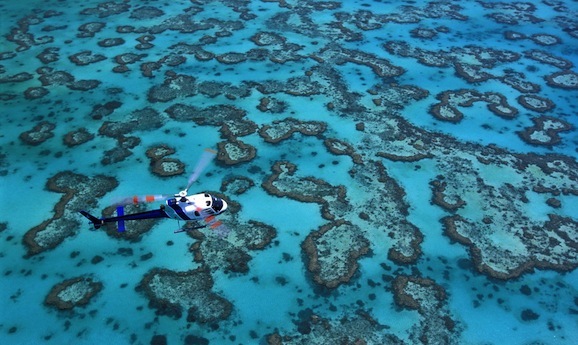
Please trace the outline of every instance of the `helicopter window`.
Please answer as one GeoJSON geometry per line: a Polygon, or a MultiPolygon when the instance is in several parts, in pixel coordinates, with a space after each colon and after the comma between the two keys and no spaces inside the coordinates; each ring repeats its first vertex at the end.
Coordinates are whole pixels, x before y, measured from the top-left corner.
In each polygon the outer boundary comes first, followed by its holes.
{"type": "Polygon", "coordinates": [[[217,212],[218,212],[222,209],[223,205],[223,204],[222,200],[218,199],[219,198],[212,197],[213,205],[213,209],[217,212]]]}

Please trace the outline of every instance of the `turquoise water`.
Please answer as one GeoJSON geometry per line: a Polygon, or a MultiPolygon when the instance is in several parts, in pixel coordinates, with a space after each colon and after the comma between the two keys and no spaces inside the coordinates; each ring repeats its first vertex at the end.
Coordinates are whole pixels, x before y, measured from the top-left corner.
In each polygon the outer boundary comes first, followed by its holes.
{"type": "Polygon", "coordinates": [[[0,182],[0,275],[0,343],[5,344],[163,344],[258,344],[282,339],[283,344],[389,343],[478,344],[573,344],[578,333],[578,207],[578,149],[576,100],[578,95],[578,9],[574,0],[521,3],[469,1],[414,2],[408,1],[91,1],[0,1],[0,182]],[[148,223],[127,222],[127,234],[94,230],[77,211],[83,208],[96,216],[122,196],[180,192],[205,148],[217,149],[219,155],[191,189],[217,193],[234,206],[220,218],[231,232],[223,239],[203,228],[201,234],[172,234],[184,224],[169,219],[148,223]],[[168,157],[184,164],[184,173],[162,177],[155,173],[146,151],[161,144],[175,149],[168,157]],[[453,122],[431,111],[445,96],[464,117],[453,122]],[[501,116],[487,106],[500,97],[517,115],[501,116]],[[195,107],[188,116],[176,117],[166,110],[177,103],[195,107]],[[473,82],[458,70],[472,68],[492,77],[473,82]],[[548,108],[521,103],[521,95],[550,100],[548,108]],[[263,240],[262,249],[250,245],[266,228],[275,230],[274,237],[263,240]],[[320,270],[309,269],[313,256],[303,245],[312,239],[320,270]],[[506,80],[513,75],[519,83],[530,83],[537,88],[528,92],[506,80]],[[274,168],[295,164],[296,172],[275,175],[274,168]],[[276,142],[265,137],[269,126],[279,135],[290,134],[276,142]],[[65,137],[89,133],[74,145],[66,145],[65,137]],[[477,94],[470,99],[456,99],[459,89],[477,94]],[[74,61],[74,55],[83,52],[95,61],[74,61]],[[335,152],[325,143],[329,138],[340,143],[335,152]],[[80,90],[78,81],[99,81],[80,90]],[[59,306],[48,301],[52,291],[61,302],[59,306]],[[434,188],[434,181],[446,183],[443,191],[434,188]],[[253,182],[245,191],[241,177],[253,182]],[[437,191],[450,206],[435,200],[437,191]],[[121,68],[122,57],[135,59],[121,68]],[[439,62],[435,66],[423,62],[429,57],[439,62]],[[406,51],[386,48],[406,44],[406,51]],[[254,157],[245,154],[248,147],[256,149],[254,157]],[[203,321],[203,312],[218,316],[203,321]],[[108,46],[105,39],[123,39],[108,46]],[[541,51],[542,61],[530,56],[541,51]],[[87,23],[96,29],[87,35],[87,23]],[[395,259],[395,250],[407,260],[395,259]],[[342,280],[331,286],[332,276],[342,280]]]}

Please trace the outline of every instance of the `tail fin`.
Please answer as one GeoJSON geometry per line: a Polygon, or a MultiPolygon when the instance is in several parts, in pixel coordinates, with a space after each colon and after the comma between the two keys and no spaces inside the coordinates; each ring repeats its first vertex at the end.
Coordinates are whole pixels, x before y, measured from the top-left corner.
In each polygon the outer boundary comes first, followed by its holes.
{"type": "Polygon", "coordinates": [[[81,214],[91,221],[92,224],[94,225],[95,229],[99,229],[104,223],[104,221],[92,215],[85,211],[79,211],[81,214]]]}

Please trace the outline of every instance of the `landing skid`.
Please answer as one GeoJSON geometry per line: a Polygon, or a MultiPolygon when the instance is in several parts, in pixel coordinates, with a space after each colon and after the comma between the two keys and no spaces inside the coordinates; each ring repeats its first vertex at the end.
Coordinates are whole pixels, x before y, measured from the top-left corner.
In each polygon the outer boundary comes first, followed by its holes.
{"type": "Polygon", "coordinates": [[[208,226],[205,224],[203,225],[198,225],[191,227],[184,227],[174,231],[175,234],[194,230],[204,228],[208,226]]]}

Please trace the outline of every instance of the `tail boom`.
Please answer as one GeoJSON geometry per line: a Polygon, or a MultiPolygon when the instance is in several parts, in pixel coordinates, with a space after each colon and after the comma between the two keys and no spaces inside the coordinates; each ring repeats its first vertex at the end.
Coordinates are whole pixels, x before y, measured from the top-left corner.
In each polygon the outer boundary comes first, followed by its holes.
{"type": "Polygon", "coordinates": [[[104,223],[117,222],[123,222],[127,220],[138,220],[142,219],[163,218],[170,218],[165,211],[161,209],[157,209],[138,213],[131,214],[121,215],[115,217],[105,218],[98,218],[92,215],[85,211],[79,211],[83,216],[90,220],[90,222],[94,225],[95,229],[99,229],[104,223]]]}

